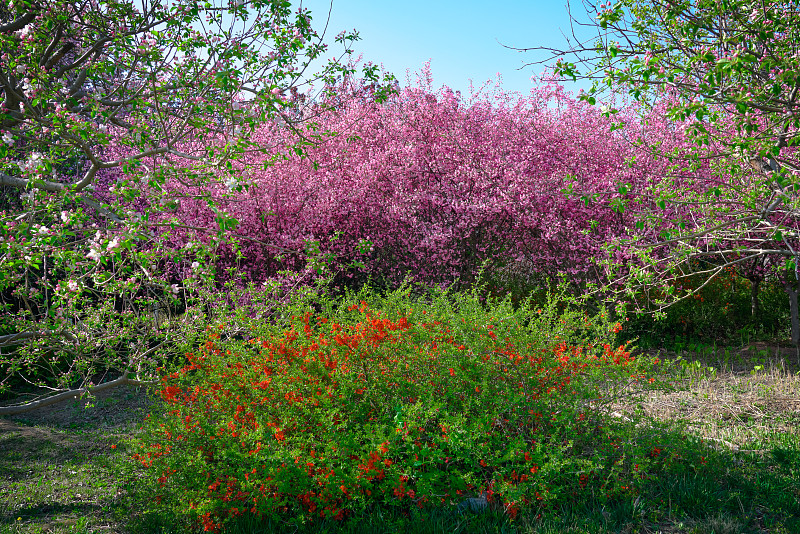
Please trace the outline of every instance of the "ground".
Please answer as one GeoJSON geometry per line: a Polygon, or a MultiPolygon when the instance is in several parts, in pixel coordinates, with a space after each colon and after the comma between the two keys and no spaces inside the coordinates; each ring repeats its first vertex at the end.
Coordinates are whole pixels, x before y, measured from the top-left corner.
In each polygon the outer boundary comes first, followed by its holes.
{"type": "Polygon", "coordinates": [[[117,532],[120,519],[114,515],[115,505],[125,492],[124,485],[112,468],[119,457],[117,447],[134,432],[148,410],[152,400],[143,388],[120,387],[100,394],[96,398],[67,401],[34,410],[19,416],[0,418],[0,532],[117,532]]]}
{"type": "MultiPolygon", "coordinates": [[[[90,399],[71,400],[37,409],[19,416],[0,419],[0,533],[87,532],[117,533],[130,520],[128,508],[120,505],[131,489],[131,480],[120,476],[118,469],[123,457],[124,440],[135,432],[154,400],[143,388],[120,387],[90,399]]],[[[754,344],[740,349],[684,355],[682,389],[660,392],[635,402],[622,395],[612,409],[612,416],[620,417],[639,406],[656,420],[684,421],[686,430],[730,451],[751,451],[757,454],[760,440],[766,435],[780,434],[796,444],[800,439],[800,380],[794,350],[763,344],[754,344]]],[[[650,353],[648,357],[673,358],[675,353],[650,353]]]]}

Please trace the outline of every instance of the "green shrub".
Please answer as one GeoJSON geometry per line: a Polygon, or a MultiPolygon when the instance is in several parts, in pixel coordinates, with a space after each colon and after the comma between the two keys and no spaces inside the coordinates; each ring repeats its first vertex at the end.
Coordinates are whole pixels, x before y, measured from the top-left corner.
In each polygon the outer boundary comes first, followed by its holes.
{"type": "Polygon", "coordinates": [[[746,343],[755,338],[788,337],[789,315],[789,298],[777,281],[762,282],[759,294],[759,311],[754,316],[751,312],[751,282],[729,270],[699,289],[704,280],[700,276],[687,278],[681,284],[682,289],[695,288],[695,293],[665,309],[663,317],[656,319],[648,314],[634,318],[627,324],[625,333],[627,339],[637,339],[637,344],[642,348],[666,348],[675,342],[697,341],[725,343],[746,343]]]}
{"type": "Polygon", "coordinates": [[[264,324],[247,340],[222,340],[212,327],[205,344],[187,356],[186,365],[163,375],[160,392],[165,408],[150,417],[136,459],[152,473],[160,487],[159,502],[187,514],[205,530],[216,530],[229,519],[248,514],[304,523],[321,517],[338,519],[382,507],[401,511],[455,506],[469,498],[484,496],[491,507],[515,516],[520,509],[544,506],[586,490],[608,495],[631,491],[649,461],[643,451],[636,461],[609,440],[602,407],[631,386],[651,387],[644,375],[653,363],[634,360],[624,348],[610,345],[620,327],[603,314],[593,317],[567,309],[556,298],[540,309],[523,305],[512,306],[509,299],[482,304],[476,292],[456,294],[441,291],[413,298],[408,286],[382,297],[366,288],[339,301],[294,302],[290,328],[264,324]]]}

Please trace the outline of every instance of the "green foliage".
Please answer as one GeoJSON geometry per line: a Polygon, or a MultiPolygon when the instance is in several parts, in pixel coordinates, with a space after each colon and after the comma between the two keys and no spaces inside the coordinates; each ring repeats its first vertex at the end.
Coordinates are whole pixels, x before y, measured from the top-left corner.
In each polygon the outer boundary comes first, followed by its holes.
{"type": "MultiPolygon", "coordinates": [[[[700,289],[693,291],[691,295],[665,309],[661,318],[654,318],[650,313],[632,317],[623,333],[625,339],[635,339],[639,348],[667,348],[676,343],[697,342],[724,344],[739,344],[763,338],[770,339],[786,339],[789,322],[788,297],[780,284],[776,281],[763,282],[758,293],[759,306],[756,315],[752,314],[751,281],[733,273],[727,272],[710,281],[700,289]]],[[[705,281],[700,275],[682,280],[680,289],[684,291],[701,285],[705,281]]]]}
{"type": "Polygon", "coordinates": [[[223,341],[213,328],[206,342],[188,355],[186,365],[164,374],[160,391],[166,409],[150,418],[136,459],[158,479],[160,500],[211,530],[230,519],[252,514],[290,522],[307,522],[323,518],[339,520],[377,508],[404,511],[455,507],[466,498],[486,497],[489,504],[515,517],[520,510],[560,502],[587,488],[612,496],[633,490],[627,475],[634,466],[609,436],[613,426],[601,421],[602,408],[623,391],[652,387],[645,377],[653,362],[634,360],[624,348],[609,345],[618,330],[603,313],[593,317],[570,309],[562,294],[541,308],[490,300],[483,305],[476,292],[456,294],[440,291],[414,297],[407,286],[381,297],[367,287],[336,302],[324,299],[299,299],[291,304],[289,327],[268,323],[251,330],[249,339],[223,341]]]}

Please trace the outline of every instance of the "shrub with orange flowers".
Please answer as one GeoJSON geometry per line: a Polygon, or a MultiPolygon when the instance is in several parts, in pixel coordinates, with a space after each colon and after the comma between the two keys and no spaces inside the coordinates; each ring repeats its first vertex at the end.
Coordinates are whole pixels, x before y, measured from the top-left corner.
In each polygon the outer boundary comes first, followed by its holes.
{"type": "Polygon", "coordinates": [[[163,375],[160,389],[162,408],[150,418],[135,458],[151,473],[166,496],[192,516],[202,530],[215,531],[228,520],[244,514],[301,521],[323,518],[342,519],[369,508],[453,507],[466,498],[483,495],[513,515],[527,506],[540,506],[563,496],[565,486],[584,490],[593,471],[605,465],[582,442],[601,435],[601,406],[614,388],[651,387],[644,375],[653,362],[638,362],[625,347],[611,347],[616,323],[603,314],[593,317],[567,309],[555,299],[542,309],[503,301],[483,303],[476,293],[435,292],[413,297],[409,286],[381,297],[368,289],[336,301],[295,302],[288,325],[265,325],[246,340],[223,339],[216,328],[209,329],[206,343],[187,355],[184,365],[163,375]]]}

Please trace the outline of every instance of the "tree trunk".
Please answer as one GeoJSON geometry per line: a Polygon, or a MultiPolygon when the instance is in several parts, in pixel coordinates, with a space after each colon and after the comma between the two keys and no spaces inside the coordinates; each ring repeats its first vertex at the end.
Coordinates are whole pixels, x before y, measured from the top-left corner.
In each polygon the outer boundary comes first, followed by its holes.
{"type": "Polygon", "coordinates": [[[760,306],[759,295],[761,280],[760,278],[749,278],[751,285],[750,299],[751,301],[751,318],[755,320],[758,315],[760,311],[760,306]]]}
{"type": "Polygon", "coordinates": [[[790,302],[791,332],[791,336],[792,342],[795,346],[796,350],[796,356],[798,361],[798,365],[800,365],[800,314],[798,310],[798,291],[797,287],[792,287],[787,283],[784,287],[786,292],[789,296],[790,302]]]}

